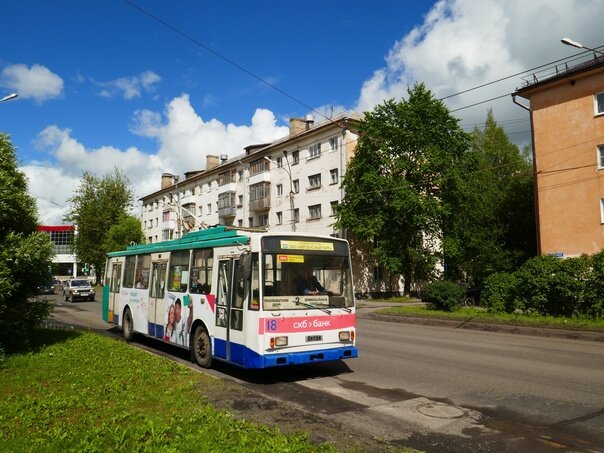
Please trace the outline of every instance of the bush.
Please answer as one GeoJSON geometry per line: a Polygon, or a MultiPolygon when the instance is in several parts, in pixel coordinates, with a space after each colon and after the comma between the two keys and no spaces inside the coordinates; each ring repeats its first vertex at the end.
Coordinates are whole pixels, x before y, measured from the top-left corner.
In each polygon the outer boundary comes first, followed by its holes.
{"type": "Polygon", "coordinates": [[[604,318],[604,250],[589,257],[591,273],[585,284],[584,296],[577,310],[581,313],[594,318],[604,318]]]}
{"type": "Polygon", "coordinates": [[[482,296],[482,304],[490,311],[512,313],[519,306],[516,298],[517,286],[517,280],[515,275],[510,273],[496,273],[490,275],[485,281],[482,296]]]}
{"type": "Polygon", "coordinates": [[[424,292],[423,300],[429,304],[431,308],[447,311],[453,311],[460,306],[461,303],[465,294],[465,288],[459,284],[449,281],[434,281],[427,285],[424,292]]]}
{"type": "Polygon", "coordinates": [[[515,273],[517,279],[518,295],[520,306],[524,313],[538,313],[542,315],[548,315],[552,303],[550,300],[553,294],[552,288],[553,284],[553,278],[560,268],[562,260],[551,256],[539,256],[531,259],[524,263],[515,273]]]}

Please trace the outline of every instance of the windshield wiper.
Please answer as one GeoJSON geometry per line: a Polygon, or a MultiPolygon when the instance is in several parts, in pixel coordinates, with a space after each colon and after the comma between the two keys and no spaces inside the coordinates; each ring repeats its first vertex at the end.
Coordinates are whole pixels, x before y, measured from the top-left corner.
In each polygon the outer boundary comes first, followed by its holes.
{"type": "Polygon", "coordinates": [[[317,309],[318,309],[327,313],[327,314],[331,314],[331,311],[325,308],[319,307],[305,302],[301,302],[299,299],[299,297],[297,297],[294,299],[294,303],[297,305],[302,305],[308,308],[317,309]]]}

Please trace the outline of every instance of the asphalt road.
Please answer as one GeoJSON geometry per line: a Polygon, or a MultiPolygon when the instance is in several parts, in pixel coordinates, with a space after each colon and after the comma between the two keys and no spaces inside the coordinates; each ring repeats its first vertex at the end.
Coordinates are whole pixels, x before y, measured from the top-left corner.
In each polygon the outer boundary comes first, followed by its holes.
{"type": "MultiPolygon", "coordinates": [[[[335,417],[350,429],[396,444],[410,446],[426,451],[604,451],[604,342],[574,340],[387,322],[368,318],[366,309],[359,312],[357,340],[361,355],[358,359],[314,366],[250,372],[219,364],[211,373],[240,383],[269,397],[286,401],[300,409],[327,417],[335,417]]],[[[98,330],[109,330],[100,315],[100,302],[82,302],[71,304],[57,300],[53,320],[98,330]]],[[[144,341],[142,346],[173,357],[185,364],[188,354],[164,347],[159,343],[144,341]]]]}

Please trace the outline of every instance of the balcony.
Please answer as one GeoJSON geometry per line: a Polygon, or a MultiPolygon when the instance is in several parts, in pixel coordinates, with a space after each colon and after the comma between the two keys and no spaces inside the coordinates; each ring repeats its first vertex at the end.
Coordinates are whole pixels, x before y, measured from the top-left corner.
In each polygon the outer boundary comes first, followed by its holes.
{"type": "Polygon", "coordinates": [[[236,207],[232,206],[228,206],[230,207],[226,207],[220,208],[218,210],[218,214],[219,218],[222,218],[235,217],[236,213],[236,207]]]}
{"type": "Polygon", "coordinates": [[[270,209],[271,204],[270,201],[270,196],[264,196],[266,197],[256,199],[251,201],[250,202],[250,210],[253,211],[259,211],[266,210],[270,209]]]}

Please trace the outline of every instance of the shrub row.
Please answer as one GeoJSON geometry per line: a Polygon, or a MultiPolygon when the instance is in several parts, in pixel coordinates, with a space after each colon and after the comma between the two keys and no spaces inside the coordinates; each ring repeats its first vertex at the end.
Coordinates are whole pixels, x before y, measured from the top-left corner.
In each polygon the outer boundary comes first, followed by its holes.
{"type": "Polygon", "coordinates": [[[513,312],[518,309],[527,314],[534,313],[553,316],[586,316],[598,318],[604,317],[604,251],[593,255],[573,258],[561,259],[550,256],[542,256],[533,258],[524,263],[518,270],[512,273],[495,273],[486,278],[480,304],[495,312],[513,312]]]}

